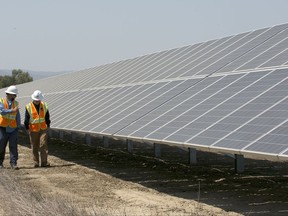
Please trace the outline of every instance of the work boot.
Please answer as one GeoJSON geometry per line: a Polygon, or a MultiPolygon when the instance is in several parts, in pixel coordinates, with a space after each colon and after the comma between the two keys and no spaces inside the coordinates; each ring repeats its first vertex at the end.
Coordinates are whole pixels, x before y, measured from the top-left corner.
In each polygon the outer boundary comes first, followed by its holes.
{"type": "Polygon", "coordinates": [[[46,162],[48,163],[43,163],[42,162],[41,167],[50,167],[50,163],[46,162]]]}
{"type": "Polygon", "coordinates": [[[19,170],[19,167],[15,164],[11,164],[11,169],[15,170],[19,170]]]}

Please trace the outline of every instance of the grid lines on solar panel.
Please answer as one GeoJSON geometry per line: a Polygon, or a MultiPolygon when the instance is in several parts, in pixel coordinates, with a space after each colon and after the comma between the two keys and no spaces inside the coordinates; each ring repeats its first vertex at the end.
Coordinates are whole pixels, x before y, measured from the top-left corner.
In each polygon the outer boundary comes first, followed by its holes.
{"type": "Polygon", "coordinates": [[[279,53],[270,59],[259,66],[260,67],[264,68],[267,67],[283,66],[288,65],[288,57],[287,59],[288,53],[288,48],[285,49],[285,50],[279,53]]]}
{"type": "MultiPolygon", "coordinates": [[[[287,115],[283,115],[281,120],[272,119],[273,121],[269,120],[270,125],[259,125],[259,118],[264,122],[263,116],[271,111],[273,106],[278,103],[282,100],[287,97],[282,92],[285,85],[287,86],[287,71],[283,70],[278,70],[266,76],[253,85],[253,88],[247,88],[247,92],[249,95],[255,93],[257,94],[248,102],[250,103],[245,103],[237,109],[231,112],[222,118],[221,121],[215,123],[208,128],[200,134],[197,135],[205,138],[207,130],[208,131],[216,132],[217,126],[220,124],[227,123],[231,117],[236,120],[233,126],[226,128],[225,132],[225,136],[220,139],[216,140],[212,143],[209,143],[210,146],[215,146],[225,148],[230,148],[239,149],[243,148],[256,139],[274,127],[282,121],[287,118],[287,115]],[[274,97],[271,93],[272,92],[276,93],[278,92],[281,94],[277,97],[274,97]],[[262,87],[263,85],[267,87],[264,91],[256,87],[262,87]],[[243,121],[238,125],[237,122],[241,120],[243,121]],[[255,124],[255,127],[251,126],[255,124]]],[[[186,142],[195,142],[197,137],[192,138],[186,142]]],[[[277,112],[273,112],[274,114],[277,112]]]]}
{"type": "MultiPolygon", "coordinates": [[[[185,103],[191,95],[195,94],[201,89],[211,85],[215,82],[221,78],[222,77],[213,77],[215,78],[206,79],[201,82],[201,79],[196,79],[197,85],[194,85],[189,88],[178,96],[173,98],[173,100],[166,102],[165,105],[161,106],[156,109],[152,111],[147,115],[139,120],[126,127],[117,133],[117,134],[126,135],[130,135],[137,136],[140,132],[142,137],[144,133],[142,132],[147,131],[146,135],[147,135],[156,129],[159,128],[158,123],[163,121],[163,123],[169,121],[169,119],[174,118],[175,115],[177,115],[178,109],[176,112],[170,111],[176,106],[185,103]],[[168,115],[169,111],[174,113],[172,115],[168,115]],[[161,117],[165,114],[167,114],[164,119],[161,117]],[[148,121],[149,125],[146,125],[148,121]],[[154,125],[156,122],[156,126],[154,125]]],[[[194,81],[192,80],[192,82],[196,82],[194,81]]]]}
{"type": "Polygon", "coordinates": [[[73,121],[71,118],[67,124],[63,122],[62,126],[65,127],[79,130],[83,127],[91,122],[93,118],[91,116],[98,116],[102,114],[103,113],[107,112],[114,107],[119,103],[121,99],[128,99],[131,94],[134,94],[142,87],[138,85],[135,86],[126,86],[114,88],[110,88],[105,91],[97,97],[92,98],[86,102],[85,101],[84,106],[78,108],[78,113],[76,109],[75,111],[74,109],[74,114],[73,121]]]}
{"type": "MultiPolygon", "coordinates": [[[[80,104],[74,102],[77,101],[79,97],[81,97],[85,100],[84,96],[89,96],[88,94],[82,95],[82,92],[70,92],[65,94],[62,93],[58,94],[54,94],[54,97],[60,99],[55,103],[52,102],[48,99],[50,98],[45,98],[45,101],[49,102],[49,111],[51,114],[52,115],[53,113],[53,124],[56,126],[60,126],[61,123],[66,121],[68,119],[72,118],[70,110],[80,104]]],[[[93,94],[92,92],[89,93],[93,94]]]]}
{"type": "MultiPolygon", "coordinates": [[[[193,73],[196,72],[196,75],[207,75],[212,73],[216,71],[220,68],[224,66],[229,61],[233,61],[237,56],[242,54],[241,51],[242,51],[241,46],[243,46],[247,43],[253,38],[259,35],[259,32],[252,32],[249,34],[243,34],[237,35],[233,38],[235,39],[232,44],[231,44],[224,46],[222,50],[221,50],[217,53],[204,61],[199,65],[198,66],[193,68],[182,75],[183,76],[190,76],[191,72],[193,73]],[[232,52],[236,53],[236,55],[231,55],[232,52]]],[[[261,34],[262,32],[264,30],[261,30],[261,34]]]]}
{"type": "Polygon", "coordinates": [[[287,48],[287,45],[283,46],[283,41],[284,39],[284,42],[287,37],[288,30],[287,29],[272,37],[262,43],[258,46],[241,56],[234,61],[232,61],[227,65],[226,66],[221,68],[218,72],[227,72],[244,69],[253,69],[257,67],[276,55],[282,51],[286,48],[287,48]],[[258,57],[262,60],[258,60],[259,64],[255,65],[248,63],[251,61],[255,58],[256,58],[258,57]],[[265,58],[261,58],[261,55],[266,55],[266,60],[265,58]],[[269,48],[270,49],[275,53],[268,52],[269,48]]]}
{"type": "Polygon", "coordinates": [[[261,44],[271,38],[284,29],[287,28],[287,25],[282,25],[280,26],[276,26],[269,29],[263,32],[264,29],[257,30],[248,35],[247,37],[242,39],[238,41],[238,47],[236,43],[233,47],[228,47],[228,50],[224,50],[225,54],[225,56],[218,61],[213,64],[210,65],[204,69],[198,72],[198,75],[209,74],[213,73],[214,72],[220,71],[220,69],[232,62],[261,44]]]}
{"type": "Polygon", "coordinates": [[[256,31],[244,34],[242,34],[234,36],[232,43],[226,45],[214,55],[204,61],[199,65],[190,69],[185,73],[181,75],[184,76],[188,76],[192,73],[196,72],[197,75],[210,74],[217,71],[220,68],[227,64],[227,62],[232,61],[240,55],[247,51],[247,49],[251,49],[254,45],[255,44],[251,45],[250,43],[256,38],[264,32],[265,32],[265,29],[261,29],[256,31]],[[248,43],[251,46],[247,46],[248,43]]]}
{"type": "Polygon", "coordinates": [[[192,76],[198,73],[197,67],[201,67],[202,68],[203,63],[209,59],[213,57],[226,47],[231,45],[232,44],[240,38],[247,34],[246,32],[245,34],[237,35],[238,36],[228,37],[222,38],[216,41],[215,42],[204,49],[196,55],[193,55],[194,58],[189,61],[186,65],[182,65],[182,67],[177,70],[173,70],[175,71],[167,77],[170,78],[192,76]],[[191,72],[190,73],[186,75],[186,74],[189,70],[191,72]]]}
{"type": "Polygon", "coordinates": [[[154,79],[162,68],[166,66],[166,67],[170,67],[167,65],[169,65],[182,56],[194,50],[195,48],[195,46],[186,46],[188,47],[183,47],[177,50],[173,51],[169,51],[169,55],[166,56],[161,59],[148,67],[142,68],[141,69],[138,73],[133,72],[130,76],[126,78],[126,81],[132,83],[142,82],[154,80],[154,79]]]}
{"type": "Polygon", "coordinates": [[[80,115],[81,116],[85,110],[89,110],[93,106],[95,101],[99,102],[103,98],[113,94],[113,93],[118,91],[121,89],[120,88],[116,88],[112,89],[105,89],[89,90],[81,91],[77,92],[76,97],[70,97],[66,100],[61,101],[65,103],[59,103],[51,107],[50,111],[54,113],[53,116],[54,117],[53,124],[64,128],[69,127],[71,123],[71,125],[75,124],[75,123],[80,115]],[[78,99],[81,98],[81,100],[78,99]],[[62,105],[65,104],[65,106],[62,105]]]}
{"type": "Polygon", "coordinates": [[[115,85],[120,83],[116,80],[120,78],[119,74],[120,75],[125,77],[128,72],[129,75],[131,70],[135,70],[139,67],[142,67],[142,65],[146,65],[150,62],[152,61],[156,61],[158,57],[166,53],[168,51],[163,51],[163,52],[147,55],[136,58],[123,61],[119,62],[116,66],[105,71],[105,75],[104,76],[96,77],[98,78],[94,83],[95,86],[104,86],[115,85]]]}
{"type": "Polygon", "coordinates": [[[143,56],[121,61],[108,64],[106,66],[101,72],[101,74],[95,73],[95,71],[91,71],[93,72],[88,76],[89,80],[89,82],[85,84],[88,86],[95,87],[108,86],[111,84],[108,84],[118,79],[119,77],[119,73],[123,75],[132,68],[136,67],[140,64],[144,64],[159,55],[161,55],[161,53],[165,53],[165,51],[164,51],[159,54],[160,53],[156,53],[149,55],[145,55],[143,56]]]}
{"type": "MultiPolygon", "coordinates": [[[[174,138],[178,138],[182,135],[186,138],[190,136],[190,138],[185,140],[182,139],[183,142],[188,140],[194,137],[198,137],[202,139],[208,139],[211,141],[209,143],[216,140],[224,134],[220,129],[217,130],[218,134],[214,134],[213,135],[214,131],[210,132],[210,130],[206,136],[202,138],[201,135],[207,128],[211,127],[217,122],[221,120],[227,113],[231,112],[241,105],[239,104],[244,102],[243,99],[238,101],[232,100],[236,95],[240,95],[244,90],[255,83],[264,74],[257,73],[253,74],[244,74],[228,86],[222,86],[223,88],[211,95],[209,99],[205,101],[199,106],[197,106],[191,110],[192,113],[198,110],[202,111],[201,115],[197,115],[189,122],[185,124],[182,123],[182,127],[172,133],[163,139],[166,140],[178,141],[174,138]],[[201,123],[206,125],[206,127],[203,131],[203,128],[195,134],[195,129],[201,123]],[[193,129],[193,134],[189,134],[189,129],[193,129]]],[[[249,97],[252,97],[252,95],[248,97],[244,96],[244,99],[248,101],[249,97]]],[[[225,125],[221,125],[221,128],[225,128],[228,126],[224,124],[225,125]]],[[[204,143],[208,145],[208,141],[204,143]]],[[[171,122],[172,125],[175,122],[171,122]]]]}
{"type": "Polygon", "coordinates": [[[130,64],[134,61],[136,61],[140,58],[134,58],[136,59],[131,59],[123,61],[111,63],[112,64],[106,64],[105,67],[101,68],[101,70],[98,70],[98,67],[92,69],[88,75],[86,75],[86,79],[83,85],[82,89],[87,88],[99,87],[104,86],[104,84],[106,80],[111,78],[111,77],[115,76],[115,72],[120,70],[130,64]]]}
{"type": "Polygon", "coordinates": [[[288,95],[286,97],[273,106],[273,107],[261,115],[258,119],[263,120],[269,119],[263,126],[263,121],[261,126],[266,128],[259,131],[259,124],[255,124],[254,121],[249,123],[253,128],[257,126],[258,132],[262,135],[256,139],[248,145],[241,150],[255,151],[259,151],[260,148],[262,152],[269,153],[273,153],[275,154],[284,151],[288,148],[287,138],[288,138],[287,132],[288,110],[288,95]]]}
{"type": "Polygon", "coordinates": [[[154,67],[158,62],[163,60],[164,59],[165,59],[178,50],[179,49],[172,49],[174,50],[169,50],[164,52],[160,52],[153,56],[153,58],[150,58],[152,54],[148,56],[147,61],[140,61],[136,64],[133,65],[133,67],[131,67],[122,71],[117,71],[117,73],[113,80],[111,80],[105,85],[112,85],[123,84],[132,83],[130,78],[134,78],[141,75],[142,72],[143,74],[143,70],[149,70],[149,68],[154,67]],[[119,75],[119,74],[121,74],[120,78],[119,75]]]}
{"type": "MultiPolygon", "coordinates": [[[[88,114],[87,112],[87,118],[89,115],[89,119],[83,121],[79,124],[76,126],[82,130],[88,131],[97,126],[103,125],[106,122],[113,116],[123,109],[123,110],[128,108],[142,98],[152,93],[153,92],[162,85],[165,85],[165,83],[149,83],[151,84],[146,84],[137,86],[133,86],[129,92],[120,96],[118,95],[114,95],[117,97],[118,103],[115,103],[109,104],[102,108],[97,110],[93,110],[88,114]]],[[[100,132],[101,130],[96,129],[94,132],[100,132]]]]}
{"type": "Polygon", "coordinates": [[[186,81],[172,81],[174,82],[159,83],[154,86],[150,91],[143,92],[139,97],[134,99],[134,103],[129,106],[123,101],[124,104],[113,113],[113,115],[109,115],[110,118],[108,118],[103,121],[95,127],[91,129],[92,131],[96,130],[102,133],[107,133],[111,134],[122,128],[126,126],[130,123],[139,118],[151,110],[163,103],[175,94],[179,93],[179,91],[183,91],[183,88],[185,88],[185,85],[179,85],[186,81]],[[109,121],[109,124],[106,124],[107,121],[109,121]]]}
{"type": "MultiPolygon", "coordinates": [[[[174,102],[174,107],[156,120],[164,121],[166,122],[160,127],[158,127],[156,131],[151,131],[156,135],[147,134],[145,137],[153,139],[158,139],[163,138],[170,134],[171,134],[171,130],[174,131],[178,129],[180,125],[171,125],[171,121],[176,120],[180,115],[187,114],[185,121],[186,122],[189,122],[191,118],[196,118],[194,117],[202,112],[201,108],[193,113],[189,114],[187,113],[194,107],[202,103],[209,98],[210,95],[216,92],[224,86],[220,85],[225,85],[230,83],[231,79],[238,79],[236,78],[242,75],[237,75],[233,77],[220,77],[210,78],[215,81],[208,86],[205,86],[205,82],[197,84],[195,88],[194,87],[174,98],[174,102]],[[201,88],[202,85],[202,89],[199,91],[195,89],[201,88]],[[179,103],[175,103],[175,102],[182,101],[179,103]]],[[[154,121],[145,127],[151,127],[151,124],[155,123],[156,119],[154,121]]],[[[132,136],[137,135],[137,132],[130,135],[132,136]]],[[[183,124],[184,122],[180,122],[179,123],[183,124]]]]}
{"type": "MultiPolygon", "coordinates": [[[[222,40],[226,40],[227,39],[223,39],[221,40],[214,40],[199,44],[194,50],[193,48],[193,52],[189,52],[188,54],[183,56],[177,60],[174,64],[163,68],[157,72],[153,78],[155,80],[159,80],[169,78],[174,78],[179,77],[175,73],[182,68],[194,61],[202,55],[202,54],[207,52],[217,46],[222,40]]],[[[142,81],[147,81],[152,78],[149,76],[142,81]]]]}
{"type": "Polygon", "coordinates": [[[262,49],[266,48],[265,52],[263,52],[258,55],[257,56],[254,52],[250,57],[250,60],[242,66],[236,69],[239,70],[245,70],[253,68],[258,68],[260,65],[269,60],[276,55],[284,50],[288,48],[288,37],[287,39],[288,34],[288,30],[287,30],[281,34],[278,35],[279,37],[283,35],[285,33],[284,37],[286,37],[286,39],[282,39],[283,38],[281,37],[282,41],[278,42],[278,37],[275,36],[275,37],[268,41],[267,42],[267,43],[270,42],[269,44],[265,44],[266,46],[262,49]],[[279,42],[276,44],[274,43],[279,42]],[[270,45],[270,47],[267,46],[270,45]],[[274,46],[271,45],[273,44],[274,46]]]}
{"type": "Polygon", "coordinates": [[[81,91],[77,94],[80,95],[74,100],[70,100],[73,98],[68,98],[68,101],[66,101],[65,106],[70,108],[65,112],[63,112],[63,105],[62,103],[58,104],[53,107],[51,107],[51,112],[54,111],[52,112],[58,113],[59,116],[53,120],[54,124],[58,126],[59,127],[68,128],[73,125],[77,124],[77,121],[82,121],[81,117],[85,111],[89,111],[90,109],[94,107],[96,102],[100,104],[104,97],[109,97],[114,94],[116,93],[114,92],[120,91],[121,88],[115,88],[111,89],[105,89],[89,90],[81,91]],[[80,102],[79,98],[81,98],[80,102]]]}
{"type": "Polygon", "coordinates": [[[126,127],[133,122],[141,118],[158,107],[164,104],[172,98],[180,93],[184,91],[196,82],[198,80],[183,80],[181,81],[173,81],[164,86],[156,91],[145,99],[140,100],[133,106],[128,109],[121,111],[111,119],[114,123],[100,132],[105,133],[113,134],[122,129],[126,127]]]}

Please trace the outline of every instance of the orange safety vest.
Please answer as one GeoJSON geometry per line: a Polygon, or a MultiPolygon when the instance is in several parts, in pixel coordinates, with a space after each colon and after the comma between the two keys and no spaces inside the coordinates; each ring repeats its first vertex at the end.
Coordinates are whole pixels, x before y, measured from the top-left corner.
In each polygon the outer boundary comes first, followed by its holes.
{"type": "Polygon", "coordinates": [[[30,117],[29,128],[30,131],[35,132],[40,132],[38,131],[47,129],[45,118],[46,112],[47,114],[48,107],[46,103],[40,102],[39,113],[39,115],[32,101],[30,103],[26,105],[26,108],[29,113],[30,117]]]}
{"type": "MultiPolygon", "coordinates": [[[[1,127],[5,127],[9,126],[11,128],[15,128],[17,127],[16,116],[17,112],[13,112],[3,115],[0,114],[0,125],[1,127]]],[[[0,101],[0,103],[2,103],[4,107],[4,109],[9,109],[9,107],[6,99],[5,98],[1,98],[0,101]]],[[[18,102],[17,101],[13,101],[12,104],[12,108],[16,108],[14,107],[18,106],[18,102]]]]}

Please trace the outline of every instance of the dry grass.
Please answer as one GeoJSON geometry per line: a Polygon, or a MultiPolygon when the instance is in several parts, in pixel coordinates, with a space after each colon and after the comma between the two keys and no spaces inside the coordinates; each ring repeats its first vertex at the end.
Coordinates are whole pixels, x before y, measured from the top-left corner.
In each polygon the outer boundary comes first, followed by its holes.
{"type": "MultiPolygon", "coordinates": [[[[1,170],[0,187],[0,199],[2,200],[0,203],[0,215],[11,216],[60,216],[99,216],[106,215],[121,216],[132,215],[128,207],[121,210],[117,210],[112,207],[108,209],[95,206],[80,207],[77,203],[77,201],[71,198],[64,197],[57,193],[53,195],[49,194],[43,194],[38,188],[22,182],[17,175],[14,175],[14,171],[6,169],[1,170]]],[[[150,209],[150,212],[140,212],[140,215],[167,216],[171,215],[171,213],[160,212],[158,209],[150,209]]],[[[193,211],[187,215],[191,216],[203,216],[203,209],[201,209],[202,204],[200,202],[195,208],[197,212],[193,211]]],[[[175,215],[183,215],[176,212],[175,215]]],[[[210,215],[214,215],[212,211],[210,215]]]]}
{"type": "Polygon", "coordinates": [[[50,215],[59,216],[69,216],[92,215],[97,215],[96,212],[90,213],[89,214],[83,209],[79,209],[76,204],[73,203],[73,200],[62,199],[58,196],[59,197],[49,195],[41,194],[36,188],[30,187],[26,185],[20,184],[16,177],[12,174],[10,170],[3,169],[1,172],[1,176],[0,183],[1,181],[0,192],[2,213],[8,216],[24,215],[27,216],[52,216],[50,215]]]}

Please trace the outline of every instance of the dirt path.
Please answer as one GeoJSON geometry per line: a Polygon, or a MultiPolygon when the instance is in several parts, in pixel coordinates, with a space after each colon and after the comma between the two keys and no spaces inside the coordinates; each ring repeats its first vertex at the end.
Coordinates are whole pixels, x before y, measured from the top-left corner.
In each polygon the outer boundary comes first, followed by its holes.
{"type": "MultiPolygon", "coordinates": [[[[171,163],[147,157],[141,157],[117,150],[110,150],[66,143],[50,139],[49,148],[50,153],[49,160],[52,166],[48,168],[34,168],[31,159],[31,153],[27,143],[19,146],[19,171],[6,170],[17,178],[18,184],[33,188],[46,196],[57,197],[67,200],[80,208],[85,208],[87,212],[97,212],[102,215],[192,215],[243,215],[253,215],[254,211],[260,213],[256,208],[249,209],[243,198],[244,192],[238,175],[236,182],[240,185],[232,188],[228,184],[233,178],[230,173],[224,175],[225,169],[207,167],[212,171],[208,174],[203,166],[199,171],[189,169],[182,164],[171,163]],[[230,189],[234,190],[239,189],[239,193],[235,195],[230,189]],[[238,213],[233,212],[237,207],[237,199],[238,201],[238,213]],[[208,181],[202,178],[212,178],[208,181]],[[215,184],[219,186],[216,191],[215,184]],[[230,199],[235,196],[236,200],[230,199]]],[[[280,206],[287,204],[287,194],[282,203],[277,201],[280,206]]],[[[287,188],[287,177],[283,177],[286,182],[283,189],[287,188]]],[[[3,165],[8,166],[8,155],[3,165]]],[[[284,210],[278,211],[279,215],[284,215],[284,210]]],[[[230,183],[235,185],[235,181],[230,183]]]]}

